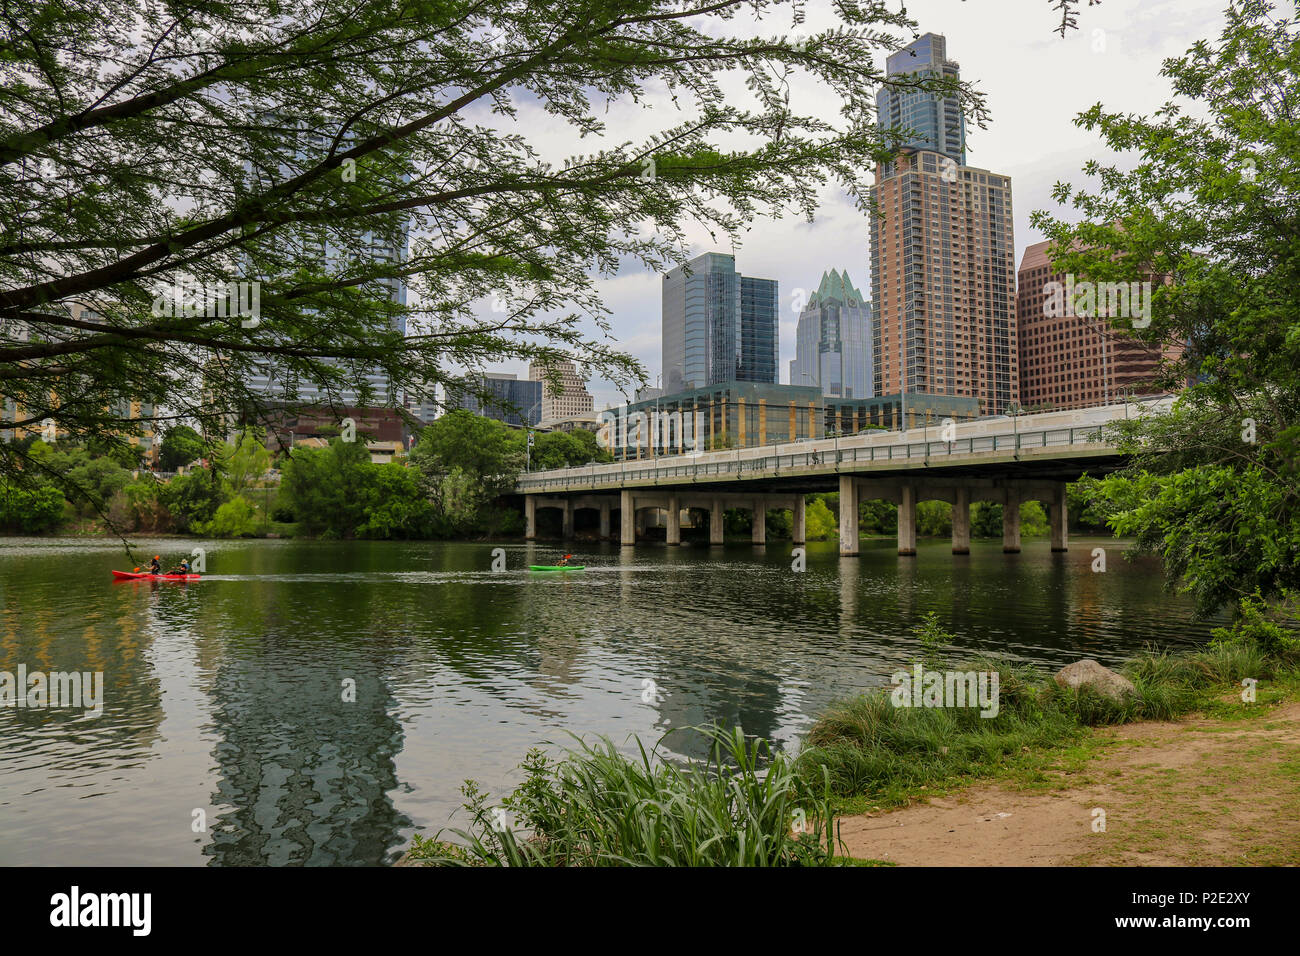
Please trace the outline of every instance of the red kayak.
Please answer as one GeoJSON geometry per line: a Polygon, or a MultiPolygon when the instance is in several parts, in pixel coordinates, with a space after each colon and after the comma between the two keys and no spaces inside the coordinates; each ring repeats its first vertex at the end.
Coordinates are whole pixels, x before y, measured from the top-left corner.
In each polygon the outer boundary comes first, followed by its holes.
{"type": "Polygon", "coordinates": [[[201,576],[197,574],[152,574],[148,572],[128,572],[113,570],[112,575],[116,580],[141,579],[146,579],[170,581],[195,581],[200,580],[201,576]]]}

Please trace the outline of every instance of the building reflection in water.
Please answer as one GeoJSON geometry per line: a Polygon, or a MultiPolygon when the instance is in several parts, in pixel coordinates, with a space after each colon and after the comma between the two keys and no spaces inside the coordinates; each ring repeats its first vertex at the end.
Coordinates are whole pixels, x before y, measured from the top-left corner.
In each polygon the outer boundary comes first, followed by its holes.
{"type": "Polygon", "coordinates": [[[220,779],[211,801],[216,813],[209,816],[212,840],[203,850],[215,865],[371,865],[389,861],[409,820],[395,809],[388,793],[397,786],[394,759],[404,739],[389,687],[373,673],[346,674],[335,666],[287,659],[271,663],[229,659],[212,682],[215,728],[221,739],[213,751],[220,779]],[[355,703],[343,701],[343,679],[356,679],[355,703]]]}

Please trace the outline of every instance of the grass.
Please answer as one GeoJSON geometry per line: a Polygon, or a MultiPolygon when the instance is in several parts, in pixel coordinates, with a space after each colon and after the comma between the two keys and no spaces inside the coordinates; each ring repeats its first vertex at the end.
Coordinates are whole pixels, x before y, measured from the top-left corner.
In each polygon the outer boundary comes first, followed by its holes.
{"type": "Polygon", "coordinates": [[[781,753],[771,754],[763,741],[748,742],[739,728],[731,732],[706,731],[712,741],[710,758],[684,767],[657,760],[638,743],[638,757],[625,758],[606,737],[593,746],[582,742],[562,760],[554,761],[535,749],[521,763],[526,781],[496,808],[488,807],[486,795],[471,781],[462,788],[469,827],[452,831],[460,843],[416,837],[409,858],[429,865],[510,866],[823,866],[849,862],[836,856],[834,841],[824,823],[830,819],[827,804],[795,773],[791,761],[781,753]]]}
{"type": "Polygon", "coordinates": [[[1044,671],[1003,661],[978,659],[952,665],[932,656],[929,668],[999,672],[999,713],[989,719],[973,708],[893,707],[887,692],[864,694],[836,705],[812,727],[795,769],[825,775],[835,796],[834,811],[853,812],[906,805],[918,796],[947,793],[980,778],[1013,777],[1030,786],[1045,779],[1044,771],[1059,768],[1062,760],[1078,765],[1091,757],[1090,728],[1146,720],[1170,720],[1194,712],[1243,714],[1243,708],[1224,703],[1223,693],[1246,678],[1280,683],[1284,689],[1295,689],[1300,654],[1283,648],[1272,654],[1235,634],[1192,653],[1173,654],[1151,649],[1126,663],[1120,671],[1137,689],[1119,702],[1087,688],[1060,688],[1044,671]]]}

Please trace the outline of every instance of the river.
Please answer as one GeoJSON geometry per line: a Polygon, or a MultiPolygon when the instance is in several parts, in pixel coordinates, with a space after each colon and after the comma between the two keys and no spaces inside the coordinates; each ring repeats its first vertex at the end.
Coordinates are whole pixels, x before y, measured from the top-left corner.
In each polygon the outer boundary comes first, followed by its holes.
{"type": "Polygon", "coordinates": [[[755,547],[577,545],[587,570],[562,575],[530,573],[526,565],[555,559],[554,546],[413,542],[141,541],[138,554],[160,553],[169,565],[193,547],[205,548],[206,575],[198,583],[112,582],[109,570],[129,567],[119,542],[109,540],[0,538],[0,672],[103,672],[104,711],[0,708],[0,865],[45,864],[279,865],[371,865],[394,861],[416,831],[429,835],[448,822],[467,776],[498,794],[520,780],[514,766],[530,747],[566,745],[570,733],[658,741],[669,756],[696,755],[699,738],[674,730],[712,721],[735,724],[791,750],[828,703],[866,687],[881,686],[919,651],[909,628],[932,609],[958,637],[958,647],[1055,666],[1086,656],[1114,664],[1151,643],[1172,647],[1207,640],[1211,623],[1193,622],[1190,601],[1162,591],[1159,563],[1124,561],[1118,542],[1074,538],[1069,554],[1051,554],[1044,539],[1028,539],[1021,555],[1002,555],[1000,542],[975,542],[970,556],[953,557],[946,541],[921,541],[915,558],[898,558],[892,540],[864,540],[860,558],[840,559],[834,541],[809,544],[806,571],[794,572],[788,542],[755,547]],[[1107,571],[1092,572],[1094,547],[1107,550],[1107,571]],[[492,570],[496,547],[503,548],[504,570],[492,570]]]}

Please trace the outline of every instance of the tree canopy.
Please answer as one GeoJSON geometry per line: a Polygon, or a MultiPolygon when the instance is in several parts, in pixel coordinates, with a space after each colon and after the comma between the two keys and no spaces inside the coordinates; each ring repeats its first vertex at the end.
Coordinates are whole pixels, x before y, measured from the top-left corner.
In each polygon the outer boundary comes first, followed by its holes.
{"type": "Polygon", "coordinates": [[[1217,41],[1201,40],[1183,56],[1165,61],[1163,71],[1178,98],[1149,117],[1107,111],[1099,104],[1078,117],[1079,126],[1098,131],[1109,148],[1134,158],[1121,163],[1090,162],[1084,169],[1095,181],[1091,189],[1057,184],[1055,199],[1073,209],[1074,223],[1040,210],[1032,219],[1052,240],[1056,269],[1103,282],[1155,278],[1151,325],[1136,329],[1130,318],[1111,319],[1118,328],[1154,345],[1186,346],[1166,360],[1161,381],[1171,386],[1193,383],[1181,392],[1172,415],[1118,425],[1120,443],[1134,456],[1129,470],[1093,486],[1094,497],[1117,533],[1137,538],[1138,549],[1162,555],[1171,581],[1193,594],[1203,614],[1258,591],[1266,598],[1300,586],[1300,165],[1300,31],[1266,0],[1243,0],[1228,8],[1226,25],[1217,41]]]}
{"type": "MultiPolygon", "coordinates": [[[[487,361],[573,359],[621,384],[641,375],[640,365],[613,346],[595,280],[631,262],[658,270],[686,258],[685,224],[695,221],[734,239],[757,215],[814,210],[819,187],[832,179],[861,202],[875,160],[886,158],[899,138],[874,126],[873,95],[882,83],[957,90],[973,118],[985,115],[977,93],[939,78],[886,80],[875,62],[916,34],[907,13],[879,3],[838,2],[839,27],[805,36],[801,5],[759,0],[586,0],[582,2],[363,0],[105,3],[101,0],[56,0],[7,9],[0,71],[0,392],[15,402],[20,427],[52,422],[74,440],[138,427],[112,410],[124,398],[147,402],[161,419],[198,421],[223,434],[231,417],[302,400],[307,382],[323,390],[315,403],[340,405],[350,389],[365,404],[395,404],[400,391],[427,395],[459,368],[487,361]],[[676,108],[640,112],[658,125],[635,137],[613,117],[611,104],[639,101],[666,92],[676,108]],[[816,79],[828,121],[791,108],[788,82],[800,70],[816,79]],[[762,38],[734,28],[749,16],[772,27],[762,38]],[[249,387],[258,372],[274,374],[275,394],[249,387]],[[378,370],[392,392],[378,396],[368,376],[378,370]],[[255,296],[230,284],[257,282],[255,296]]],[[[12,471],[21,452],[6,446],[1,465],[12,471]]]]}

